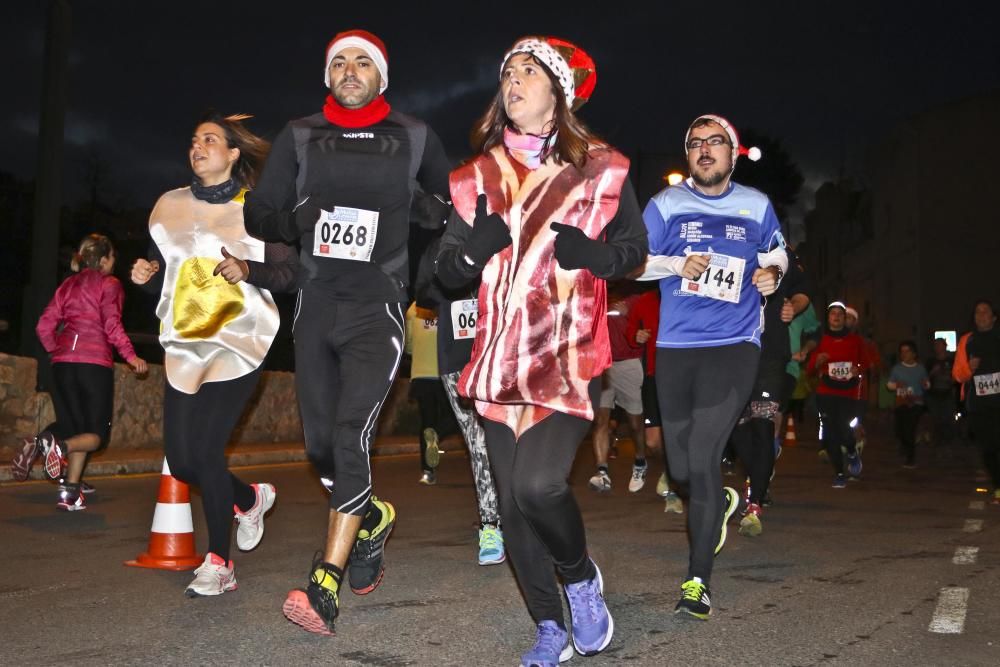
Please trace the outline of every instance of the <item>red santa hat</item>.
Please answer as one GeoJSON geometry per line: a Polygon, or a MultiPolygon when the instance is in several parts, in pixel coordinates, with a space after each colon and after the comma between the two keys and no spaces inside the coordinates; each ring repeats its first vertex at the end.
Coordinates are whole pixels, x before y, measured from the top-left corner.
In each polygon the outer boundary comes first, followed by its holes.
{"type": "Polygon", "coordinates": [[[712,121],[724,128],[728,135],[732,146],[732,162],[734,169],[738,156],[746,156],[752,161],[758,161],[762,156],[761,150],[757,147],[752,147],[748,148],[741,145],[736,130],[729,121],[722,117],[714,114],[706,114],[698,117],[690,125],[686,134],[684,144],[687,152],[687,146],[693,126],[700,121],[705,120],[712,121]]]}
{"type": "Polygon", "coordinates": [[[518,40],[505,55],[502,61],[500,70],[501,74],[509,59],[515,54],[526,53],[531,55],[541,62],[554,74],[563,93],[568,107],[574,112],[588,101],[596,85],[596,66],[593,60],[584,50],[568,41],[549,36],[527,36],[518,40]]]}
{"type": "Polygon", "coordinates": [[[361,49],[373,62],[379,72],[381,80],[379,94],[383,93],[386,89],[388,84],[388,76],[387,53],[384,43],[376,35],[364,30],[356,29],[338,33],[328,45],[326,52],[325,83],[326,87],[330,88],[330,66],[334,57],[346,48],[355,47],[361,49]]]}

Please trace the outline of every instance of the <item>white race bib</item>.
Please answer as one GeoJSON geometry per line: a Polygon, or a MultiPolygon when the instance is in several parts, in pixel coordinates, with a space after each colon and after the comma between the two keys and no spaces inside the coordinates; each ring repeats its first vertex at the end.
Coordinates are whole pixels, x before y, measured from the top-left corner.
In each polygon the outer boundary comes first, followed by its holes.
{"type": "Polygon", "coordinates": [[[909,397],[914,395],[913,389],[910,387],[906,387],[898,386],[896,390],[896,396],[900,398],[904,398],[909,397]]]}
{"type": "Polygon", "coordinates": [[[745,265],[745,259],[719,254],[712,254],[709,266],[697,280],[690,280],[682,277],[681,282],[680,292],[719,300],[732,303],[739,303],[745,265]]]}
{"type": "Polygon", "coordinates": [[[839,362],[830,362],[828,365],[828,373],[829,377],[835,380],[845,381],[851,379],[851,372],[853,367],[853,363],[848,361],[843,361],[839,362]]]}
{"type": "Polygon", "coordinates": [[[454,340],[462,340],[474,337],[478,311],[478,306],[477,299],[466,299],[468,300],[454,301],[451,305],[451,316],[454,340]]]}
{"type": "Polygon", "coordinates": [[[332,211],[321,210],[320,216],[315,226],[313,254],[320,257],[335,258],[366,262],[370,260],[377,236],[379,212],[345,207],[335,207],[332,211]]]}
{"type": "Polygon", "coordinates": [[[1000,372],[982,375],[976,375],[973,379],[977,396],[987,396],[1000,394],[1000,372]]]}

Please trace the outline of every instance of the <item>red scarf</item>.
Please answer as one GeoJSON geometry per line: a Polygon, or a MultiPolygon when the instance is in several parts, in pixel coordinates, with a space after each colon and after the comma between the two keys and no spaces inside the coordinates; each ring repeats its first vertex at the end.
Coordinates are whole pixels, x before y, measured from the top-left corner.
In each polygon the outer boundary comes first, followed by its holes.
{"type": "Polygon", "coordinates": [[[363,107],[358,109],[349,109],[339,104],[332,95],[328,95],[323,110],[324,116],[331,124],[349,128],[358,128],[373,125],[381,121],[389,114],[391,107],[385,100],[384,96],[380,95],[363,107]]]}

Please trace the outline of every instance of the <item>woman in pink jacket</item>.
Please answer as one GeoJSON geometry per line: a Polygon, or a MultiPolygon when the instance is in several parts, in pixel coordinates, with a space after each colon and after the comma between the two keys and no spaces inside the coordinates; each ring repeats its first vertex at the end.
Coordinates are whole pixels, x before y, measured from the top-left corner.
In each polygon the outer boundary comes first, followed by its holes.
{"type": "Polygon", "coordinates": [[[62,283],[43,312],[36,327],[36,333],[50,356],[54,383],[52,395],[60,431],[75,434],[61,441],[48,430],[27,441],[12,463],[14,479],[26,479],[34,462],[41,453],[45,454],[45,471],[52,478],[62,478],[57,506],[69,512],[86,508],[80,484],[88,453],[95,451],[106,444],[109,436],[113,404],[113,348],[140,375],[147,371],[147,363],[137,356],[121,322],[124,293],[121,283],[112,274],[116,257],[113,245],[106,236],[91,233],[82,242],[72,264],[75,273],[62,283]]]}

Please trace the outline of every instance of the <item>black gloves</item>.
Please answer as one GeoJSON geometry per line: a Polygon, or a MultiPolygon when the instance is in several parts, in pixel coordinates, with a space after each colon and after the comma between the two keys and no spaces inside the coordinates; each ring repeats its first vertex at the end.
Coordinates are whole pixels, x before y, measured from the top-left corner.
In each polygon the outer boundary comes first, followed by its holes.
{"type": "Polygon", "coordinates": [[[487,198],[485,194],[480,194],[477,199],[476,213],[472,230],[463,247],[465,255],[474,262],[477,266],[481,267],[495,254],[512,244],[512,239],[509,228],[502,218],[497,213],[487,214],[487,198]]]}
{"type": "Polygon", "coordinates": [[[554,245],[554,255],[560,267],[566,270],[587,269],[595,273],[609,261],[609,254],[613,251],[604,242],[590,239],[581,229],[561,223],[553,222],[549,227],[557,233],[554,245]]]}
{"type": "Polygon", "coordinates": [[[298,236],[292,240],[296,240],[304,234],[315,229],[315,226],[319,219],[322,209],[311,202],[307,201],[294,209],[294,225],[297,230],[298,236]]]}

